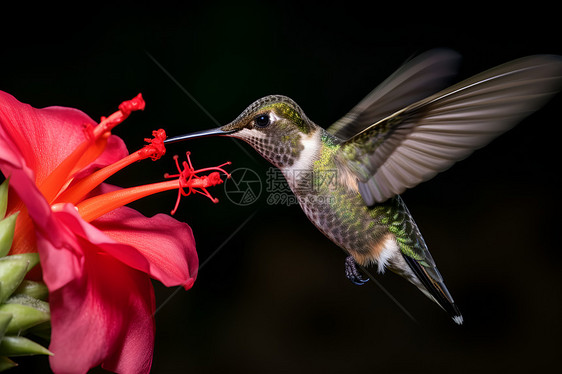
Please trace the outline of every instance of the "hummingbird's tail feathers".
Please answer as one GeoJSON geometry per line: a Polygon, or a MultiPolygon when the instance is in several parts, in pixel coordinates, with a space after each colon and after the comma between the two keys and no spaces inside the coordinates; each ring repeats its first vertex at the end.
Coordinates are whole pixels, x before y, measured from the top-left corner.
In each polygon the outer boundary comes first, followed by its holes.
{"type": "MultiPolygon", "coordinates": [[[[448,313],[454,321],[460,326],[463,322],[463,318],[461,313],[443,282],[435,279],[429,275],[426,269],[414,259],[404,254],[403,256],[406,262],[419,281],[418,287],[421,286],[425,289],[420,288],[426,295],[432,299],[448,313]]],[[[434,271],[438,272],[435,267],[434,271]]]]}

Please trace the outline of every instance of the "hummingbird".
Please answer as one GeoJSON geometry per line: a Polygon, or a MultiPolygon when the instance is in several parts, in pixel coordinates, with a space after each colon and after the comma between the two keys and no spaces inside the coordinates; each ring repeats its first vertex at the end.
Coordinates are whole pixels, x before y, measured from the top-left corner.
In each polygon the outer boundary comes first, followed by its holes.
{"type": "Polygon", "coordinates": [[[372,266],[381,274],[387,268],[405,278],[448,313],[457,324],[463,324],[463,317],[444,281],[413,218],[400,195],[405,191],[447,169],[513,126],[546,103],[562,86],[562,57],[551,55],[537,55],[521,58],[493,68],[454,85],[448,86],[458,67],[461,55],[448,49],[439,49],[426,52],[406,62],[340,119],[327,128],[320,127],[310,119],[295,101],[283,95],[266,96],[252,103],[233,121],[221,127],[191,133],[167,139],[165,144],[209,136],[226,136],[244,140],[263,157],[281,171],[305,214],[318,230],[348,254],[345,260],[345,276],[359,286],[369,280],[361,270],[372,266]]]}

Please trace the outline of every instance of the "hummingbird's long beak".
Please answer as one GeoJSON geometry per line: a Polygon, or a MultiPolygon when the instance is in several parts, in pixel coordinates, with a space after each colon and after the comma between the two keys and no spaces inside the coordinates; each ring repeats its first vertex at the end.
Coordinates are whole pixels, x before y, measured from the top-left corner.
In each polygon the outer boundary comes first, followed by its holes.
{"type": "Polygon", "coordinates": [[[201,137],[214,136],[227,135],[237,131],[235,130],[223,130],[223,127],[220,127],[212,129],[199,131],[170,138],[163,141],[167,144],[183,141],[188,139],[201,138],[201,137]]]}

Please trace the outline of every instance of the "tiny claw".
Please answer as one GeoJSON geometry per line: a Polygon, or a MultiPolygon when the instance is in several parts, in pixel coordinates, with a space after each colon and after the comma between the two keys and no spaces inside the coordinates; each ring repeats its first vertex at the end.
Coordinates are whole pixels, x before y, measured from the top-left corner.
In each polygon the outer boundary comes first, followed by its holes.
{"type": "Polygon", "coordinates": [[[369,278],[363,278],[363,277],[360,271],[357,267],[357,264],[354,259],[351,255],[346,258],[345,263],[345,274],[348,279],[353,283],[357,285],[363,285],[369,281],[369,278]]]}

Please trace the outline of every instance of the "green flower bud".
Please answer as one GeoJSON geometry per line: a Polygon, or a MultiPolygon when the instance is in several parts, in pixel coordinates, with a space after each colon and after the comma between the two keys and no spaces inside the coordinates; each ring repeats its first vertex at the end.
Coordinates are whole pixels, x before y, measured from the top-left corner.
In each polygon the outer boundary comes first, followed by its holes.
{"type": "Polygon", "coordinates": [[[17,363],[4,356],[0,356],[0,371],[4,371],[13,367],[17,366],[17,363]]]}
{"type": "Polygon", "coordinates": [[[48,297],[48,289],[46,285],[41,282],[37,282],[24,279],[21,283],[19,287],[14,291],[14,295],[27,295],[40,300],[46,301],[48,297]]]}
{"type": "Polygon", "coordinates": [[[50,321],[47,321],[31,328],[26,332],[27,334],[35,336],[45,340],[46,341],[50,341],[51,335],[51,325],[50,321]]]}
{"type": "Polygon", "coordinates": [[[4,336],[5,332],[12,318],[12,315],[13,314],[9,313],[0,312],[0,341],[4,336]]]}
{"type": "Polygon", "coordinates": [[[0,259],[0,303],[4,302],[18,287],[29,270],[39,262],[39,256],[35,253],[24,253],[26,254],[11,255],[0,259]]]}
{"type": "Polygon", "coordinates": [[[24,330],[50,320],[50,315],[48,303],[25,295],[18,295],[7,300],[5,304],[0,305],[0,312],[8,313],[12,313],[12,318],[5,331],[6,334],[18,334],[24,330]]]}
{"type": "Polygon", "coordinates": [[[39,354],[46,355],[54,355],[49,350],[39,344],[21,336],[5,336],[0,343],[0,355],[7,356],[16,356],[35,355],[39,354]]]}
{"type": "Polygon", "coordinates": [[[0,219],[4,217],[6,212],[7,206],[8,193],[9,179],[6,179],[0,186],[0,219]]]}
{"type": "Polygon", "coordinates": [[[3,257],[7,255],[11,247],[13,239],[16,221],[18,214],[19,213],[15,213],[1,220],[0,221],[0,257],[3,257]]]}

